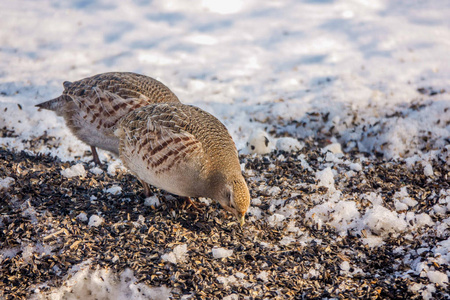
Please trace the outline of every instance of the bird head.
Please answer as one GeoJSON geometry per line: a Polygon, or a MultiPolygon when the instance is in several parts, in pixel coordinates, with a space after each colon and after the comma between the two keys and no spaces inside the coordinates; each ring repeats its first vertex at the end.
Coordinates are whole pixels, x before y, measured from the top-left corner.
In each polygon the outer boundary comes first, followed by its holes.
{"type": "Polygon", "coordinates": [[[222,207],[230,212],[236,217],[242,227],[245,221],[245,214],[249,208],[250,202],[250,194],[245,180],[241,174],[226,181],[219,190],[215,198],[219,203],[222,207]]]}

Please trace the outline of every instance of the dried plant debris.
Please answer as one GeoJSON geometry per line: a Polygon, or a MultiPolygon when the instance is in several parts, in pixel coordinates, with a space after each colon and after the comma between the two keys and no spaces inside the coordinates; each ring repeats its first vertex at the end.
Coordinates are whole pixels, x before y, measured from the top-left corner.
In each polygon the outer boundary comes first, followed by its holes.
{"type": "Polygon", "coordinates": [[[114,274],[134,274],[132,283],[143,295],[145,287],[164,289],[162,295],[175,299],[283,299],[361,298],[368,299],[419,299],[423,297],[448,298],[448,284],[444,277],[449,275],[448,254],[439,252],[449,235],[448,223],[449,209],[445,199],[450,199],[449,166],[442,157],[446,157],[444,151],[426,162],[430,167],[419,161],[384,161],[365,157],[356,153],[344,154],[327,147],[323,141],[305,140],[305,147],[296,152],[281,152],[264,155],[241,156],[245,176],[251,190],[252,204],[244,227],[240,228],[230,215],[213,203],[202,208],[203,213],[188,207],[178,198],[154,189],[154,196],[160,201],[145,201],[141,187],[135,177],[120,170],[115,176],[83,162],[62,162],[49,156],[12,152],[6,149],[0,149],[0,180],[5,180],[0,190],[0,279],[0,296],[6,299],[26,299],[39,293],[43,297],[76,276],[76,272],[84,264],[101,278],[114,274]],[[83,176],[65,177],[61,171],[78,164],[85,169],[83,176]]]}

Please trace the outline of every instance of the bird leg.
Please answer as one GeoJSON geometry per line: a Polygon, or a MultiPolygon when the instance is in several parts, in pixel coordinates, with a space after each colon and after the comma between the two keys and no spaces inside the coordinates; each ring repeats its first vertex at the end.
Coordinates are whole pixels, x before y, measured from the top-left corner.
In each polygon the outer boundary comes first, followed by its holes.
{"type": "Polygon", "coordinates": [[[144,194],[146,198],[150,197],[151,195],[151,193],[149,185],[145,182],[140,179],[139,180],[142,185],[144,189],[144,194]]]}
{"type": "Polygon", "coordinates": [[[103,166],[102,163],[101,163],[96,150],[96,147],[92,146],[91,145],[91,150],[95,164],[101,167],[103,166]]]}

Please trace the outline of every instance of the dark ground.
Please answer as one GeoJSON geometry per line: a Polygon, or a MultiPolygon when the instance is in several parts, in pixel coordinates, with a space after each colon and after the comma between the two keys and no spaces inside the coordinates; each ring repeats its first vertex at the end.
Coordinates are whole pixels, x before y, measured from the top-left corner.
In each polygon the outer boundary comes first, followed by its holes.
{"type": "MultiPolygon", "coordinates": [[[[416,253],[417,257],[432,257],[432,253],[417,254],[414,250],[426,244],[432,247],[444,238],[437,237],[434,229],[425,227],[418,232],[408,232],[417,237],[411,240],[403,238],[406,233],[384,237],[384,246],[370,248],[361,241],[361,232],[340,236],[328,225],[319,227],[304,215],[314,204],[309,200],[312,195],[325,194],[327,188],[315,188],[315,174],[301,167],[298,155],[303,153],[314,171],[323,168],[323,156],[317,142],[307,141],[304,149],[296,153],[283,153],[285,160],[276,160],[279,153],[265,156],[242,156],[241,161],[255,173],[248,180],[252,198],[260,197],[263,218],[249,222],[241,229],[230,215],[215,204],[205,207],[203,212],[183,207],[183,203],[169,196],[157,209],[145,205],[141,186],[132,175],[125,173],[112,176],[105,172],[97,176],[88,171],[85,178],[64,178],[59,171],[74,164],[43,155],[33,156],[0,148],[0,179],[9,176],[16,180],[9,189],[0,190],[0,249],[19,249],[14,257],[4,257],[0,267],[0,299],[27,299],[33,294],[33,289],[43,283],[49,283],[42,291],[60,286],[72,267],[91,258],[91,268],[106,267],[119,273],[130,267],[140,282],[157,287],[164,285],[171,288],[173,300],[192,293],[192,299],[219,299],[235,293],[242,299],[316,299],[328,298],[349,299],[421,299],[421,292],[409,289],[413,283],[429,284],[428,278],[419,276],[403,263],[403,254],[392,251],[401,244],[408,253],[416,253]],[[288,234],[286,226],[272,227],[267,222],[270,204],[273,198],[285,200],[299,211],[291,220],[303,233],[311,238],[307,243],[294,242],[287,245],[280,244],[280,240],[288,234]],[[162,261],[161,256],[180,244],[187,244],[188,256],[185,262],[174,264],[162,261]],[[98,227],[91,227],[76,217],[83,211],[88,217],[94,214],[104,217],[104,223],[98,227]],[[48,253],[35,253],[26,259],[21,255],[24,245],[37,245],[50,246],[48,253]],[[233,256],[221,259],[212,258],[211,249],[216,246],[234,250],[233,256]],[[229,276],[243,272],[246,276],[227,286],[217,281],[218,276],[229,276]],[[362,269],[363,273],[346,274],[341,272],[340,265],[344,260],[362,269]],[[279,186],[283,191],[278,197],[271,196],[263,189],[257,188],[262,184],[268,187],[279,186]],[[116,185],[122,186],[122,195],[105,194],[104,189],[116,185]],[[291,197],[289,192],[298,181],[307,184],[295,190],[301,194],[291,197]],[[262,271],[269,273],[267,283],[256,276],[262,271]],[[277,166],[270,173],[267,167],[272,163],[277,166]],[[311,269],[318,271],[316,275],[307,275],[311,269]],[[140,215],[145,218],[145,222],[137,222],[140,215]]],[[[407,185],[411,197],[421,200],[412,210],[417,213],[430,211],[439,199],[428,196],[442,189],[449,189],[449,166],[436,160],[433,165],[436,176],[431,182],[423,174],[423,168],[408,169],[404,163],[374,159],[362,163],[364,169],[356,176],[346,179],[344,171],[334,178],[344,197],[362,202],[357,195],[374,191],[382,195],[387,207],[393,207],[392,193],[407,185]]],[[[449,299],[448,290],[436,284],[435,299],[449,299]]],[[[435,269],[444,272],[449,270],[449,265],[436,265],[435,269]]],[[[433,216],[433,221],[442,221],[447,216],[433,216]]],[[[87,171],[93,166],[83,163],[87,171]]],[[[358,203],[363,211],[365,204],[358,203]]],[[[346,167],[337,165],[337,169],[346,167]]]]}

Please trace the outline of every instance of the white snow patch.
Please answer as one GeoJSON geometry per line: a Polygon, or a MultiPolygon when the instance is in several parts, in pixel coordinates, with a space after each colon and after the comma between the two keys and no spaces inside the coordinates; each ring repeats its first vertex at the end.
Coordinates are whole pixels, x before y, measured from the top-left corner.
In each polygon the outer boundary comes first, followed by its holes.
{"type": "Polygon", "coordinates": [[[360,163],[350,163],[349,166],[351,170],[359,172],[360,171],[362,171],[362,167],[360,163]]]}
{"type": "Polygon", "coordinates": [[[227,296],[226,296],[222,299],[225,300],[239,300],[239,296],[236,294],[232,294],[227,296]]]}
{"type": "Polygon", "coordinates": [[[434,175],[433,168],[431,164],[430,163],[426,163],[424,166],[424,175],[430,177],[434,175]]]}
{"type": "Polygon", "coordinates": [[[342,261],[340,265],[339,264],[341,271],[342,269],[341,274],[346,274],[348,273],[350,269],[350,265],[348,261],[343,261],[343,263],[342,261]]]}
{"type": "Polygon", "coordinates": [[[85,212],[83,212],[79,213],[76,217],[76,219],[81,220],[79,221],[86,222],[88,220],[87,215],[85,212]]]}
{"type": "Polygon", "coordinates": [[[263,282],[267,282],[269,279],[269,275],[267,271],[261,271],[260,273],[256,275],[256,278],[262,280],[263,282]]]}
{"type": "Polygon", "coordinates": [[[2,179],[0,179],[0,190],[4,189],[8,189],[9,188],[14,184],[15,180],[11,177],[6,177],[2,179]]]}
{"type": "Polygon", "coordinates": [[[378,247],[383,245],[384,243],[383,238],[378,236],[370,235],[366,237],[361,239],[363,243],[367,245],[372,248],[374,247],[378,247]]]}
{"type": "Polygon", "coordinates": [[[144,205],[152,207],[157,207],[161,205],[159,198],[155,195],[153,195],[153,196],[145,198],[144,203],[144,205]]]}
{"type": "Polygon", "coordinates": [[[88,226],[91,227],[97,227],[101,225],[104,221],[105,220],[101,217],[97,215],[91,215],[91,217],[89,219],[88,226]]]}
{"type": "Polygon", "coordinates": [[[445,287],[446,286],[447,286],[449,282],[449,278],[448,277],[445,273],[438,271],[428,271],[427,274],[428,277],[431,282],[434,283],[438,284],[445,287]]]}
{"type": "Polygon", "coordinates": [[[262,210],[258,207],[254,206],[250,206],[248,209],[247,213],[250,215],[254,216],[256,219],[260,219],[262,216],[262,210]]]}
{"type": "Polygon", "coordinates": [[[394,198],[395,200],[394,202],[396,207],[400,208],[395,210],[399,211],[400,210],[405,210],[409,207],[413,207],[418,204],[418,201],[414,200],[415,199],[410,198],[407,190],[407,187],[402,187],[399,191],[394,194],[394,198]]]}
{"type": "Polygon", "coordinates": [[[233,254],[233,250],[229,250],[224,248],[217,247],[213,247],[215,248],[212,248],[212,254],[215,259],[217,259],[229,257],[233,254]]]}
{"type": "Polygon", "coordinates": [[[401,232],[405,230],[407,226],[405,219],[399,216],[397,212],[392,211],[380,205],[377,205],[372,208],[367,210],[364,216],[362,217],[361,222],[367,226],[371,231],[379,235],[385,235],[392,232],[401,232]]]}
{"type": "Polygon", "coordinates": [[[77,176],[81,177],[85,177],[86,175],[86,171],[83,165],[84,164],[79,163],[78,164],[71,166],[72,167],[60,171],[61,175],[67,178],[77,177],[77,176]]]}
{"type": "Polygon", "coordinates": [[[165,261],[168,261],[174,264],[180,263],[186,261],[187,255],[187,244],[182,244],[175,247],[174,247],[173,251],[165,254],[160,257],[165,261]]]}
{"type": "Polygon", "coordinates": [[[289,236],[284,236],[280,241],[279,243],[282,245],[289,245],[291,243],[295,242],[295,239],[289,236]]]}
{"type": "Polygon", "coordinates": [[[100,168],[98,167],[94,167],[89,170],[89,171],[94,174],[97,175],[99,175],[103,173],[103,170],[100,168]]]}
{"type": "Polygon", "coordinates": [[[332,226],[342,235],[346,235],[348,229],[352,229],[356,226],[356,222],[359,221],[360,214],[356,206],[356,202],[352,201],[339,201],[339,193],[335,193],[329,200],[321,204],[317,205],[311,209],[306,213],[306,217],[311,219],[315,221],[319,228],[320,228],[323,223],[327,223],[332,226]]]}
{"type": "Polygon", "coordinates": [[[252,153],[261,154],[266,154],[271,152],[274,148],[273,144],[269,136],[265,131],[261,130],[258,130],[253,133],[252,134],[249,138],[246,145],[246,153],[247,153],[254,154],[252,153]]]}
{"type": "Polygon", "coordinates": [[[230,14],[234,14],[239,12],[244,8],[246,1],[240,0],[229,0],[225,2],[212,0],[204,0],[201,2],[204,7],[209,10],[216,13],[225,15],[230,14]]]}
{"type": "Polygon", "coordinates": [[[275,186],[271,187],[267,190],[267,193],[271,196],[275,196],[279,194],[280,194],[281,190],[279,187],[275,186]]]}
{"type": "Polygon", "coordinates": [[[231,284],[235,284],[237,280],[233,275],[231,275],[227,277],[222,276],[218,276],[217,279],[217,281],[225,286],[227,286],[231,284]]]}
{"type": "Polygon", "coordinates": [[[325,152],[329,151],[334,154],[342,154],[342,148],[340,143],[333,143],[323,148],[323,152],[325,152]]]}
{"type": "Polygon", "coordinates": [[[296,139],[288,137],[281,137],[283,138],[279,138],[276,142],[276,149],[282,151],[288,152],[301,150],[304,146],[305,145],[296,139]]]}
{"type": "Polygon", "coordinates": [[[282,223],[286,217],[285,216],[281,214],[276,213],[272,215],[267,220],[269,225],[273,227],[277,226],[281,226],[282,224],[282,223]]]}
{"type": "Polygon", "coordinates": [[[17,254],[20,250],[20,247],[16,247],[12,248],[6,248],[0,249],[0,263],[6,258],[12,258],[17,255],[17,254]]]}
{"type": "Polygon", "coordinates": [[[45,292],[37,297],[39,299],[65,299],[70,300],[83,299],[87,300],[102,299],[111,299],[118,300],[123,299],[146,300],[150,299],[155,300],[168,300],[171,296],[171,289],[164,286],[158,287],[150,287],[142,283],[138,283],[131,269],[125,269],[120,275],[116,274],[110,269],[102,269],[98,267],[94,270],[90,269],[88,264],[85,263],[73,268],[71,273],[61,287],[52,289],[50,292],[45,292]]]}
{"type": "Polygon", "coordinates": [[[108,165],[107,172],[108,174],[114,176],[116,175],[118,171],[124,172],[128,171],[127,170],[123,165],[120,159],[118,159],[113,161],[108,165]]]}
{"type": "Polygon", "coordinates": [[[109,188],[105,189],[104,190],[105,193],[110,193],[114,195],[116,195],[121,194],[122,190],[122,187],[117,185],[114,185],[109,188]]]}
{"type": "Polygon", "coordinates": [[[330,167],[328,167],[321,171],[317,171],[315,176],[318,183],[317,185],[320,187],[320,186],[327,187],[329,190],[329,192],[333,192],[336,190],[334,184],[334,176],[332,171],[330,167]]]}
{"type": "Polygon", "coordinates": [[[425,290],[423,290],[421,294],[423,298],[423,299],[428,300],[434,299],[433,294],[436,290],[436,286],[435,288],[434,284],[431,284],[427,285],[425,290]]]}

